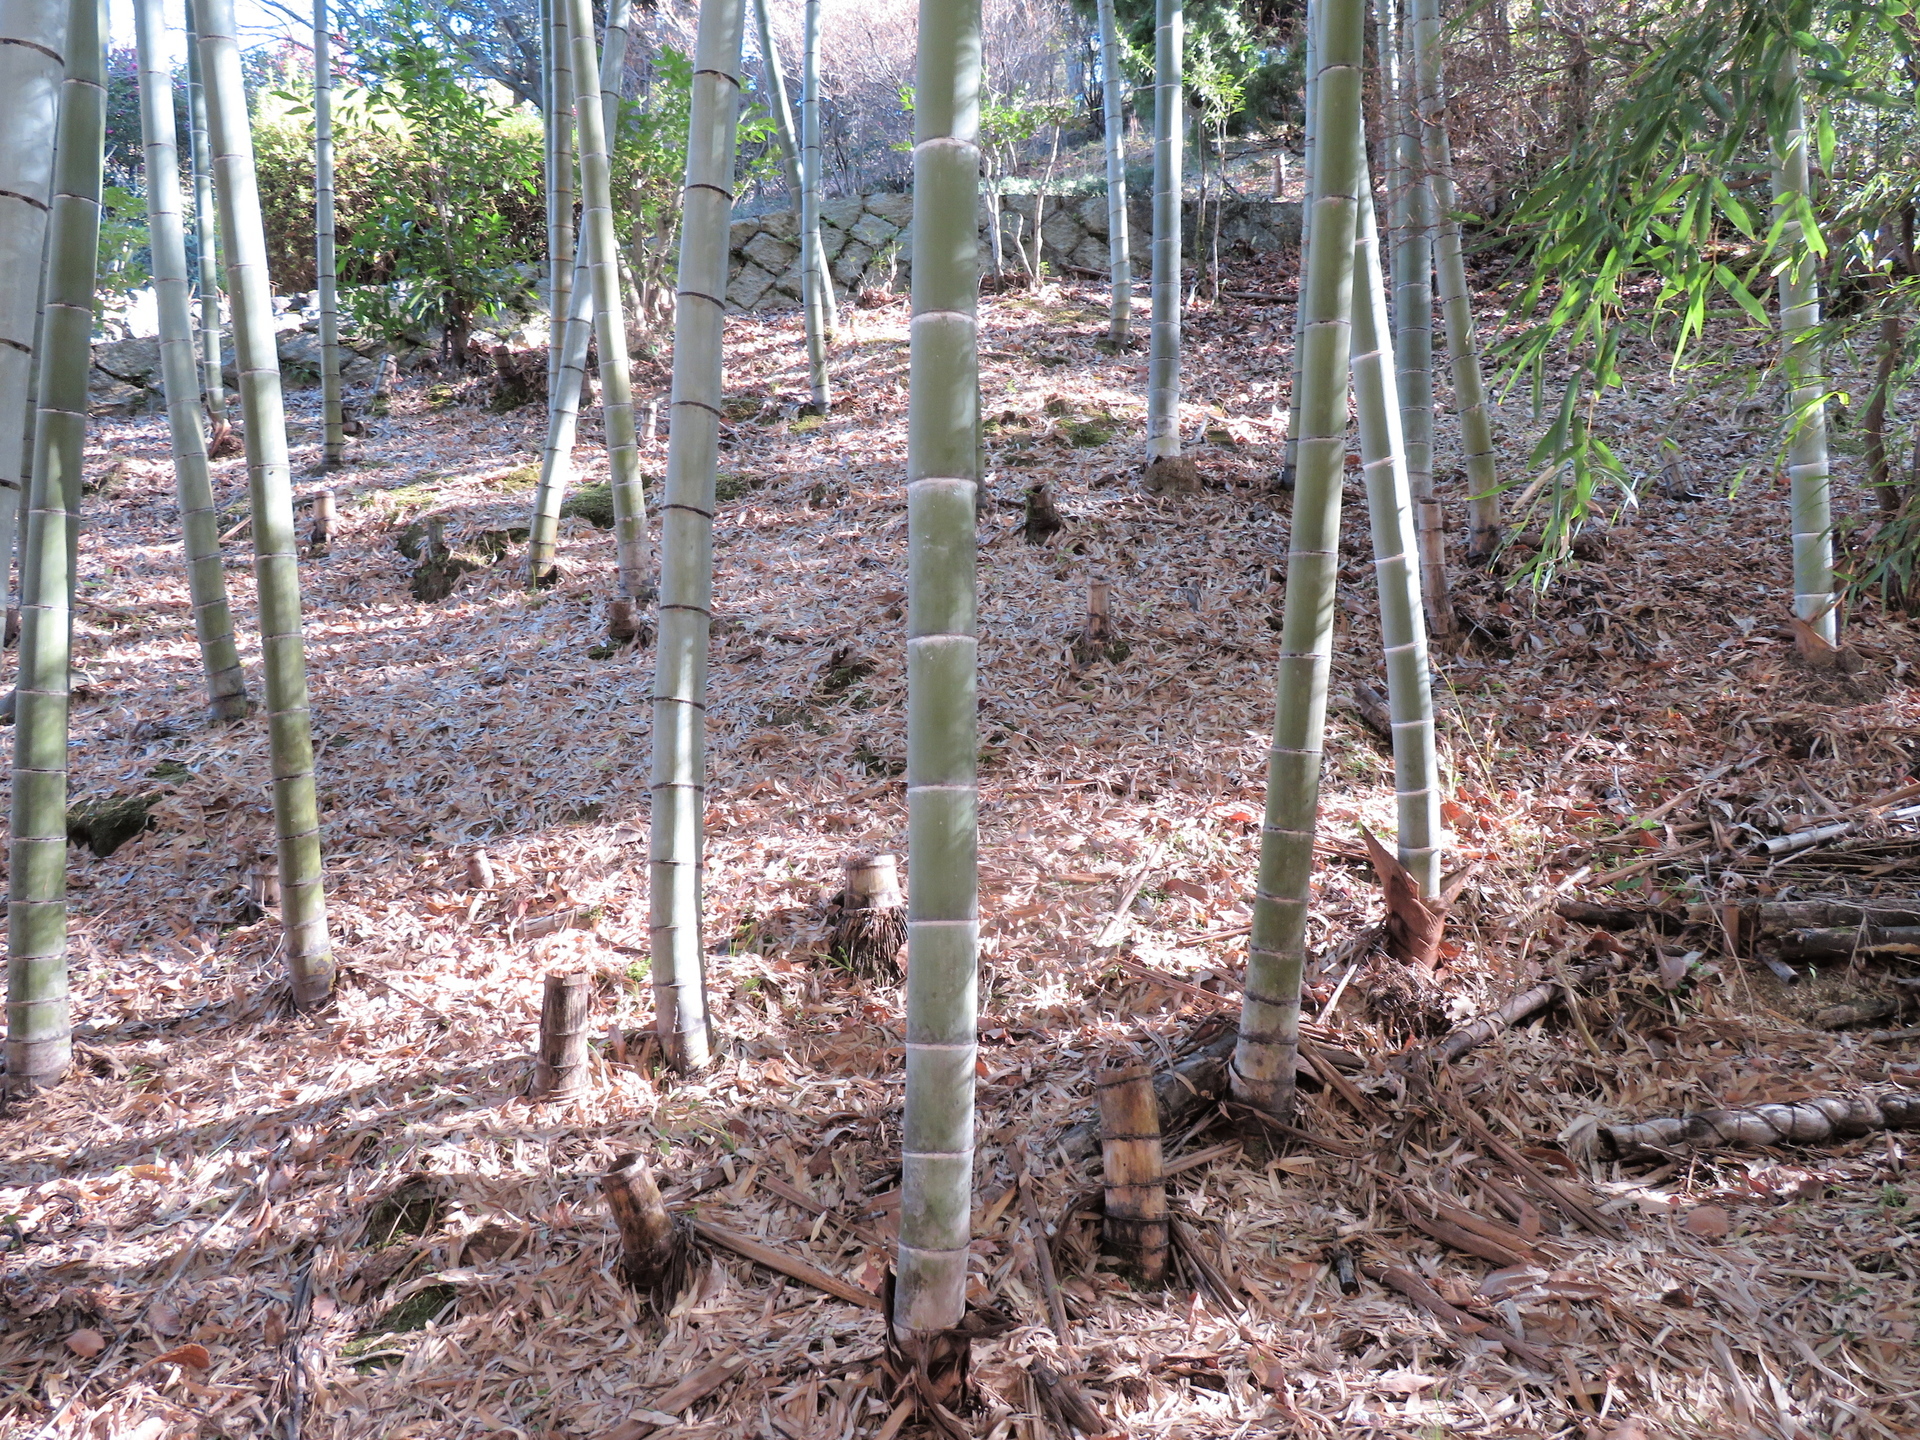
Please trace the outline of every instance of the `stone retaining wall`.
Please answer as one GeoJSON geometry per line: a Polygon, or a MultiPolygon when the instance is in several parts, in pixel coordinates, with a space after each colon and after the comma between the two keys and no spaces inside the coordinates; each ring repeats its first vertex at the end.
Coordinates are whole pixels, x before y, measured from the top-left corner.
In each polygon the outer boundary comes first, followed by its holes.
{"type": "MultiPolygon", "coordinates": [[[[831,201],[822,206],[822,242],[838,293],[885,286],[905,287],[911,250],[912,196],[897,191],[831,201]]],[[[792,308],[800,303],[798,227],[789,211],[737,219],[731,227],[728,307],[739,310],[792,308]]],[[[1105,274],[1108,268],[1108,220],[1105,194],[1047,198],[1042,220],[1043,258],[1057,271],[1066,266],[1105,274]]],[[[1221,252],[1266,253],[1297,244],[1300,230],[1298,203],[1229,196],[1220,212],[1221,252]]],[[[1008,269],[1020,268],[1016,234],[1030,245],[1035,196],[1018,194],[1002,198],[1003,247],[1008,269]]],[[[1136,272],[1144,276],[1149,267],[1151,227],[1150,197],[1139,192],[1129,196],[1129,245],[1136,272]]],[[[982,264],[991,263],[988,200],[983,195],[980,214],[982,264]]],[[[1193,255],[1198,202],[1189,199],[1183,207],[1188,254],[1193,255]]],[[[1209,237],[1215,220],[1211,203],[1206,214],[1209,237]]]]}

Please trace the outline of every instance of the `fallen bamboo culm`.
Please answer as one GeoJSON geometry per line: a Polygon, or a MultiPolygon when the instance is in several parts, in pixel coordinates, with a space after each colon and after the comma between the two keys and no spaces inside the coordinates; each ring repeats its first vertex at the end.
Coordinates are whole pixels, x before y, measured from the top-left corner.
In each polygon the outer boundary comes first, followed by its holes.
{"type": "Polygon", "coordinates": [[[1595,1136],[1599,1154],[1607,1160],[1666,1159],[1685,1151],[1762,1148],[1781,1144],[1828,1145],[1882,1130],[1920,1130],[1920,1093],[1892,1092],[1876,1095],[1840,1096],[1712,1110],[1632,1124],[1599,1126],[1595,1136]]]}
{"type": "Polygon", "coordinates": [[[752,1239],[708,1222],[696,1219],[690,1223],[693,1232],[702,1238],[760,1265],[863,1308],[880,1309],[882,1303],[879,1297],[812,1265],[752,1239]]]}
{"type": "Polygon", "coordinates": [[[1788,932],[1781,941],[1781,956],[1786,959],[1846,958],[1866,954],[1920,954],[1920,926],[1879,926],[1866,924],[1853,928],[1796,929],[1788,932]]]}
{"type": "MultiPolygon", "coordinates": [[[[1494,1010],[1455,1029],[1433,1045],[1427,1053],[1438,1063],[1450,1063],[1499,1034],[1539,1014],[1564,997],[1567,986],[1556,977],[1513,996],[1494,1010]]],[[[1568,981],[1577,988],[1607,971],[1608,965],[1578,967],[1568,972],[1568,981]]]]}
{"type": "Polygon", "coordinates": [[[1420,1277],[1403,1267],[1363,1265],[1361,1271],[1370,1278],[1393,1289],[1435,1318],[1459,1337],[1481,1339],[1499,1344],[1511,1358],[1544,1371],[1550,1368],[1548,1354],[1524,1339],[1452,1305],[1420,1277]]]}

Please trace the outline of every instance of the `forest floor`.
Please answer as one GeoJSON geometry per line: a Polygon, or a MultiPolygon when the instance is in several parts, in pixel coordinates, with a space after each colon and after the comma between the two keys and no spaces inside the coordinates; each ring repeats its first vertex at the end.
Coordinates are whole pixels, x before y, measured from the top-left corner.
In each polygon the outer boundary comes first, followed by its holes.
{"type": "MultiPolygon", "coordinates": [[[[1596,1157],[1592,1127],[1722,1105],[1920,1085],[1914,1041],[1819,1028],[1824,1006],[1910,997],[1911,961],[1844,962],[1789,988],[1723,929],[1592,931],[1555,913],[1562,898],[1653,904],[1866,893],[1920,899],[1920,838],[1872,821],[1857,846],[1768,858],[1758,840],[1903,789],[1915,776],[1915,630],[1867,605],[1848,618],[1859,674],[1808,673],[1787,636],[1788,518],[1765,405],[1667,377],[1660,366],[1597,421],[1647,482],[1642,498],[1544,595],[1458,571],[1468,636],[1435,656],[1455,862],[1469,866],[1437,971],[1408,970],[1363,947],[1382,911],[1359,831],[1392,832],[1391,766],[1350,700],[1381,674],[1359,472],[1350,476],[1309,1013],[1338,1086],[1303,1088],[1299,1123],[1320,1142],[1257,1157],[1222,1127],[1168,1136],[1176,1208],[1213,1280],[1143,1293],[1095,1258],[1097,1166],[1057,1142],[1092,1113],[1092,1072],[1130,1057],[1162,1065],[1232,1022],[1261,806],[1290,497],[1277,492],[1290,305],[1239,301],[1189,315],[1186,420],[1206,489],[1151,497],[1135,484],[1146,356],[1106,354],[1097,286],[983,303],[991,480],[981,519],[983,978],[974,1290],[1020,1323],[977,1349],[981,1435],[1040,1437],[1028,1361],[1076,1374],[1116,1428],[1137,1436],[1913,1436],[1920,1407],[1920,1169],[1904,1135],[1625,1167],[1596,1157]],[[1614,962],[1583,994],[1428,1075],[1415,1047],[1514,994],[1598,959],[1614,962]],[[1016,1179],[1025,1165],[1055,1240],[1072,1353],[1050,1333],[1016,1179]],[[1074,658],[1092,579],[1111,582],[1125,658],[1074,658]],[[1442,1245],[1416,1224],[1442,1200],[1479,1224],[1488,1259],[1442,1245]],[[1025,487],[1046,480],[1066,525],[1044,545],[1022,538],[1025,487]],[[1395,1265],[1427,1279],[1445,1319],[1370,1278],[1395,1265]],[[1350,1294],[1328,1260],[1360,1261],[1350,1294]]],[[[430,513],[467,547],[524,522],[541,407],[493,416],[422,380],[356,446],[332,547],[303,567],[339,997],[321,1014],[289,1012],[275,917],[248,910],[248,873],[271,834],[264,726],[205,723],[161,417],[98,421],[88,441],[97,494],[82,545],[73,795],[154,795],[153,827],[104,858],[71,850],[77,1070],[67,1083],[0,1116],[0,1431],[19,1436],[854,1437],[882,1429],[878,1313],[717,1253],[669,1319],[649,1319],[623,1287],[598,1177],[621,1152],[647,1154],[673,1200],[862,1288],[877,1287],[894,1233],[902,1082],[900,994],[832,963],[823,936],[843,857],[904,844],[903,463],[908,315],[898,302],[847,312],[832,416],[807,420],[797,317],[732,316],[709,727],[707,974],[721,1058],[694,1082],[662,1076],[647,1038],[645,851],[650,653],[605,646],[612,539],[583,519],[564,522],[561,582],[529,592],[517,543],[437,603],[415,601],[396,538],[430,513]],[[544,974],[583,967],[595,977],[591,1087],[577,1104],[525,1099],[544,974]],[[491,855],[495,888],[466,887],[475,847],[491,855]]],[[[244,540],[227,563],[242,636],[255,633],[244,540]]],[[[314,394],[293,396],[296,465],[317,456],[314,394]]],[[[1519,471],[1532,435],[1516,404],[1501,423],[1504,462],[1519,471]]],[[[1451,420],[1441,419],[1442,491],[1458,497],[1451,420]]],[[[1286,278],[1248,265],[1228,289],[1270,293],[1286,278]]],[[[237,520],[245,476],[222,463],[218,495],[237,520]]],[[[1864,509],[1844,464],[1841,508],[1864,509]]]]}

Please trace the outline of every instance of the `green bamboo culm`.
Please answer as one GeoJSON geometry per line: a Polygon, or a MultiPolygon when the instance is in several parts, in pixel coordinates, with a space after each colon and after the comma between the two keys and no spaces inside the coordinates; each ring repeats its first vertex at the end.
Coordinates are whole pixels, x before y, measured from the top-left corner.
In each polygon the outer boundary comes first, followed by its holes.
{"type": "Polygon", "coordinates": [[[1821,322],[1817,258],[1806,234],[1809,224],[1817,225],[1812,213],[1807,128],[1797,53],[1790,49],[1781,62],[1777,80],[1783,95],[1781,132],[1773,137],[1772,187],[1784,260],[1777,281],[1784,370],[1788,389],[1787,426],[1793,557],[1793,613],[1829,644],[1838,644],[1838,605],[1834,590],[1829,451],[1825,413],[1826,389],[1818,331],[1821,322]]]}
{"type": "MultiPolygon", "coordinates": [[[[202,393],[208,422],[216,436],[225,436],[229,426],[224,386],[221,332],[221,293],[218,280],[217,230],[204,89],[201,81],[197,34],[190,20],[188,26],[188,83],[192,173],[200,319],[199,358],[202,369],[202,393]]],[[[191,15],[192,0],[187,3],[191,15]]]]}
{"type": "Polygon", "coordinates": [[[1296,479],[1303,390],[1299,370],[1306,328],[1306,298],[1305,267],[1315,200],[1314,156],[1316,133],[1318,54],[1314,20],[1319,0],[1306,0],[1301,22],[1306,29],[1303,110],[1302,198],[1300,208],[1300,243],[1296,282],[1295,320],[1292,341],[1289,410],[1280,485],[1291,490],[1296,479]]]}
{"type": "Polygon", "coordinates": [[[1292,1109],[1299,1013],[1333,627],[1346,436],[1357,207],[1363,175],[1362,120],[1365,0],[1325,0],[1318,10],[1314,212],[1307,253],[1303,303],[1308,314],[1294,381],[1301,392],[1302,413],[1277,679],[1276,705],[1243,1005],[1230,1083],[1238,1101],[1284,1119],[1292,1109]]]}
{"type": "MultiPolygon", "coordinates": [[[[1445,522],[1435,491],[1433,456],[1433,298],[1432,195],[1415,107],[1416,77],[1399,26],[1388,23],[1382,45],[1384,88],[1391,94],[1387,113],[1394,160],[1391,233],[1393,344],[1408,477],[1415,511],[1422,590],[1429,628],[1436,634],[1451,633],[1453,614],[1447,568],[1445,522]]],[[[1375,0],[1380,13],[1390,19],[1397,14],[1396,0],[1375,0]]]]}
{"type": "Polygon", "coordinates": [[[659,1037],[668,1066],[684,1074],[704,1067],[710,1054],[702,936],[703,822],[705,791],[705,709],[712,584],[712,531],[723,381],[723,324],[740,96],[740,63],[744,25],[743,0],[703,0],[697,27],[675,313],[671,413],[664,501],[661,507],[662,576],[652,709],[651,821],[649,843],[649,918],[651,965],[659,1037]]]}
{"type": "Polygon", "coordinates": [[[547,249],[546,260],[541,272],[539,290],[541,306],[549,321],[549,366],[547,380],[550,401],[556,390],[557,351],[560,344],[559,328],[564,318],[556,313],[554,248],[558,232],[555,181],[555,132],[553,118],[552,0],[539,0],[538,9],[540,74],[538,98],[543,136],[542,184],[544,236],[547,249]]]}
{"type": "Polygon", "coordinates": [[[787,87],[773,35],[768,0],[753,0],[755,26],[767,91],[767,107],[773,120],[797,236],[803,221],[800,147],[787,87]]]}
{"type": "Polygon", "coordinates": [[[1413,877],[1423,898],[1438,899],[1441,875],[1441,798],[1427,633],[1423,615],[1417,508],[1402,425],[1403,410],[1394,382],[1397,346],[1389,336],[1389,308],[1379,261],[1379,241],[1371,191],[1363,175],[1360,185],[1353,286],[1351,374],[1370,517],[1392,733],[1397,811],[1397,857],[1413,877]]]}
{"type": "Polygon", "coordinates": [[[1152,256],[1152,316],[1148,378],[1147,463],[1178,458],[1181,448],[1179,424],[1181,320],[1180,312],[1183,83],[1182,79],[1183,11],[1181,0],[1156,0],[1154,102],[1154,182],[1152,256]]]}
{"type": "Polygon", "coordinates": [[[160,357],[191,601],[212,716],[220,720],[244,719],[249,710],[243,669],[237,651],[220,550],[218,514],[211,483],[199,395],[199,374],[187,277],[171,70],[161,53],[164,24],[159,0],[134,0],[153,285],[156,294],[160,357]]]}
{"type": "Polygon", "coordinates": [[[831,278],[825,261],[821,235],[822,165],[819,53],[821,40],[821,0],[805,0],[802,62],[801,129],[801,275],[808,353],[810,402],[817,414],[828,413],[832,400],[827,364],[828,339],[834,323],[829,311],[834,302],[831,278]]]}
{"type": "Polygon", "coordinates": [[[313,42],[315,150],[315,244],[322,393],[323,450],[320,468],[331,471],[345,463],[345,435],[342,409],[341,352],[336,285],[334,168],[331,100],[333,81],[327,0],[314,0],[313,42]]]}
{"type": "Polygon", "coordinates": [[[976,509],[979,477],[977,336],[980,35],[980,0],[920,0],[914,123],[914,192],[908,456],[908,931],[911,960],[906,985],[906,1086],[895,1337],[911,1354],[963,1318],[971,1212],[977,971],[976,509]]]}
{"type": "Polygon", "coordinates": [[[106,107],[101,0],[71,0],[65,23],[65,69],[60,93],[38,368],[36,421],[21,580],[22,594],[10,824],[7,1086],[23,1093],[59,1082],[71,1065],[71,1044],[67,956],[66,827],[72,542],[85,442],[106,107]]]}
{"type": "Polygon", "coordinates": [[[574,154],[572,134],[573,92],[569,9],[571,0],[547,0],[546,12],[548,177],[549,395],[550,406],[558,401],[557,385],[574,280],[576,241],[574,231],[574,154]]]}
{"type": "Polygon", "coordinates": [[[652,596],[644,493],[640,473],[616,235],[611,202],[611,176],[606,108],[601,89],[602,75],[594,37],[592,0],[568,0],[581,176],[581,240],[591,272],[596,335],[598,339],[602,421],[608,450],[611,498],[613,503],[619,594],[640,602],[652,596]]]}
{"type": "Polygon", "coordinates": [[[34,370],[43,266],[67,25],[66,5],[58,3],[0,5],[0,158],[0,592],[5,591],[28,470],[34,370]]]}
{"type": "Polygon", "coordinates": [[[259,196],[232,0],[197,0],[199,49],[208,102],[212,155],[225,248],[245,440],[270,746],[282,913],[294,1003],[303,1009],[319,1006],[329,998],[334,972],[327,922],[291,488],[284,411],[259,196]]]}
{"type": "MultiPolygon", "coordinates": [[[[1486,398],[1463,252],[1462,233],[1454,183],[1441,56],[1438,0],[1408,0],[1423,172],[1428,182],[1438,299],[1444,320],[1454,405],[1461,431],[1462,465],[1467,478],[1469,517],[1469,554],[1477,558],[1490,557],[1499,546],[1502,532],[1500,489],[1489,404],[1486,398]]],[[[1436,620],[1453,621],[1450,608],[1436,620]]]]}
{"type": "Polygon", "coordinates": [[[1113,0],[1098,0],[1097,8],[1101,50],[1103,112],[1110,267],[1110,313],[1109,344],[1116,350],[1124,349],[1130,342],[1132,287],[1130,246],[1125,171],[1124,108],[1125,86],[1113,0]]]}

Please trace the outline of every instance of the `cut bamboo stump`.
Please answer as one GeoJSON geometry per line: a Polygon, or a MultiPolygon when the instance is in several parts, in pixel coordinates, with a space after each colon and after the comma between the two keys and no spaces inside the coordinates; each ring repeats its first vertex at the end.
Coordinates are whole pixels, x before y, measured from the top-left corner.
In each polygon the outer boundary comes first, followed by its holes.
{"type": "Polygon", "coordinates": [[[315,493],[313,500],[313,522],[309,537],[310,552],[316,556],[326,553],[334,535],[336,519],[336,493],[330,489],[322,489],[315,493]]]}
{"type": "Polygon", "coordinates": [[[531,1094],[536,1100],[565,1101],[577,1098],[585,1088],[587,1065],[587,1040],[591,994],[591,978],[586,972],[551,973],[545,978],[539,1044],[531,1094]]]}
{"type": "Polygon", "coordinates": [[[902,973],[897,959],[906,939],[906,914],[898,874],[897,857],[889,852],[852,856],[844,862],[840,917],[835,926],[830,949],[857,973],[897,981],[902,973]]]}
{"type": "Polygon", "coordinates": [[[684,1288],[690,1270],[691,1242],[688,1233],[667,1210],[655,1180],[642,1157],[635,1152],[618,1156],[601,1180],[601,1188],[615,1220],[622,1244],[622,1273],[628,1284],[651,1302],[657,1311],[666,1311],[684,1288]]]}
{"type": "Polygon", "coordinates": [[[1170,1242],[1159,1110],[1150,1066],[1130,1065],[1101,1072],[1096,1081],[1100,1104],[1102,1150],[1106,1182],[1104,1233],[1106,1248],[1130,1267],[1143,1285],[1161,1285],[1165,1280],[1170,1242]]]}
{"type": "Polygon", "coordinates": [[[484,849],[477,849],[469,853],[466,862],[466,883],[469,890],[491,891],[496,883],[496,877],[489,853],[484,849]]]}

